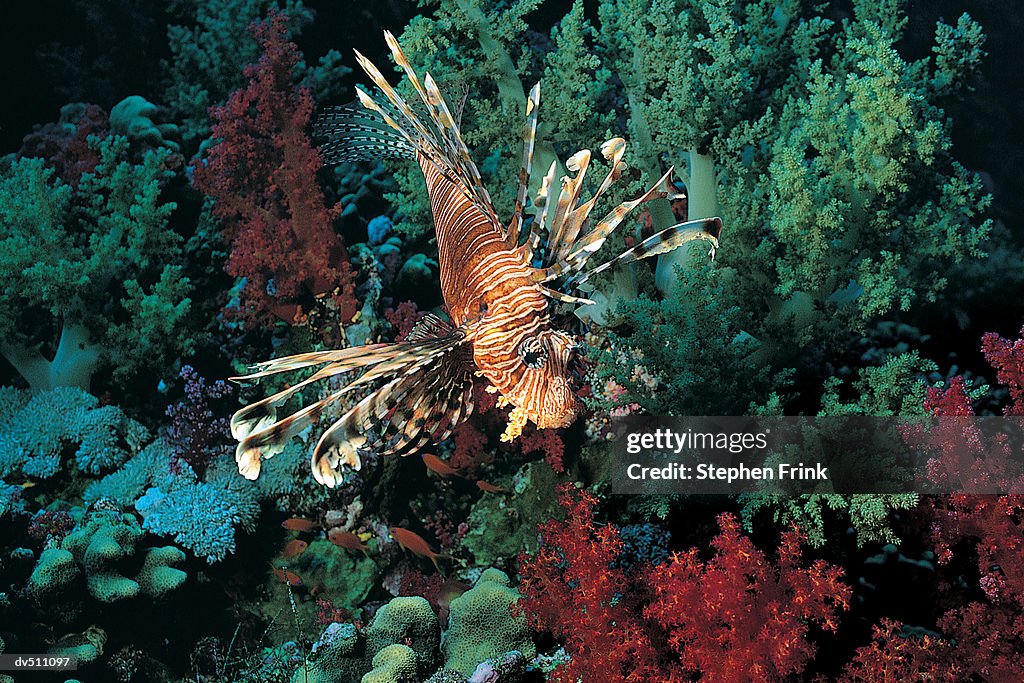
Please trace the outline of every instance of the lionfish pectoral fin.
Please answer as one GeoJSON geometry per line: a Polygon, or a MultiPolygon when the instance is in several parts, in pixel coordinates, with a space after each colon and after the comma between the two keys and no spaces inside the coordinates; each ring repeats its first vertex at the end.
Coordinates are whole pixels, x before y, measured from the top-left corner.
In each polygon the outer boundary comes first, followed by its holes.
{"type": "Polygon", "coordinates": [[[358,451],[362,449],[371,450],[381,455],[404,455],[431,442],[437,442],[446,438],[455,427],[472,413],[473,366],[470,345],[460,336],[457,342],[407,368],[403,372],[372,392],[349,410],[322,435],[314,451],[312,462],[314,477],[326,486],[334,486],[342,480],[339,470],[344,463],[358,470],[361,463],[358,451]],[[366,435],[376,431],[376,435],[372,440],[366,435]]]}
{"type": "MultiPolygon", "coordinates": [[[[350,410],[322,436],[316,450],[317,457],[327,457],[328,464],[358,466],[357,446],[345,444],[361,443],[355,430],[342,441],[338,430],[364,420],[363,407],[370,406],[376,414],[388,387],[395,387],[451,356],[452,351],[466,346],[466,330],[458,329],[436,315],[429,314],[418,322],[406,341],[393,344],[378,344],[276,359],[256,367],[259,371],[250,378],[327,364],[305,380],[238,411],[232,419],[232,433],[240,442],[236,451],[236,461],[242,474],[253,479],[258,476],[261,462],[278,452],[295,436],[320,423],[326,410],[351,393],[371,390],[370,395],[350,410]],[[278,409],[304,388],[318,382],[354,371],[363,373],[329,395],[282,418],[278,418],[278,409]]],[[[314,458],[314,469],[322,468],[314,458]]],[[[329,479],[321,473],[320,478],[329,479]]]]}
{"type": "Polygon", "coordinates": [[[586,281],[592,276],[616,265],[621,265],[669,252],[689,242],[701,240],[709,242],[711,246],[710,254],[712,258],[719,245],[718,240],[722,230],[722,220],[716,217],[684,222],[663,230],[611,260],[587,272],[571,284],[578,285],[586,281]]]}

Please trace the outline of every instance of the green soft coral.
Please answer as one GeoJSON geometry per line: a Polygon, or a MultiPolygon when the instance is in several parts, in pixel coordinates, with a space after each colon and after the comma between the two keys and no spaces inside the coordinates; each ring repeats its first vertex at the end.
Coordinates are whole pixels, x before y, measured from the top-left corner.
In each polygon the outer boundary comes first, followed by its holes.
{"type": "MultiPolygon", "coordinates": [[[[898,543],[899,539],[892,528],[892,512],[916,508],[920,497],[915,493],[841,494],[823,492],[795,496],[776,494],[761,495],[747,494],[740,496],[742,518],[748,530],[753,530],[755,518],[763,514],[779,525],[795,524],[806,532],[812,546],[821,547],[833,536],[828,529],[838,521],[854,529],[858,546],[873,542],[898,543]]],[[[925,376],[936,369],[935,364],[923,359],[916,353],[906,353],[892,358],[881,366],[865,368],[858,373],[858,377],[849,387],[836,377],[827,380],[819,417],[924,415],[925,376]],[[852,394],[854,398],[843,398],[843,394],[852,394]]],[[[872,464],[872,472],[884,472],[888,469],[876,462],[872,464]]],[[[874,456],[870,452],[863,454],[851,454],[853,458],[874,456]]],[[[829,430],[829,423],[821,422],[820,430],[829,430]]]]}
{"type": "MultiPolygon", "coordinates": [[[[818,336],[821,327],[843,322],[854,325],[931,298],[946,285],[943,275],[950,265],[966,257],[978,257],[990,224],[979,217],[987,205],[978,178],[951,159],[948,127],[938,98],[963,90],[983,55],[981,28],[965,14],[954,27],[938,24],[934,59],[908,63],[895,48],[905,29],[900,2],[855,2],[854,18],[837,25],[823,16],[823,10],[798,3],[659,0],[653,3],[621,0],[600,7],[604,64],[620,78],[629,106],[630,142],[638,146],[637,163],[650,174],[657,172],[663,155],[675,163],[687,185],[690,218],[722,214],[726,228],[721,259],[745,275],[736,282],[745,301],[763,301],[771,312],[764,325],[777,326],[795,297],[813,312],[809,325],[791,328],[802,342],[818,336]]],[[[682,250],[660,257],[656,282],[662,292],[675,292],[674,266],[686,263],[682,250]]],[[[651,205],[656,226],[673,221],[665,206],[651,205]]]]}
{"type": "Polygon", "coordinates": [[[176,204],[161,200],[162,185],[170,178],[171,151],[166,148],[149,149],[134,162],[128,140],[117,135],[89,141],[100,160],[93,172],[84,174],[75,189],[65,184],[39,159],[19,158],[0,175],[0,287],[6,292],[0,307],[0,351],[35,391],[64,385],[87,388],[93,374],[101,365],[110,364],[115,381],[125,383],[141,369],[159,369],[192,346],[184,321],[190,308],[188,280],[181,274],[179,237],[167,224],[176,204]]]}
{"type": "Polygon", "coordinates": [[[820,306],[841,300],[842,292],[853,286],[851,316],[869,320],[896,308],[906,311],[916,299],[932,300],[945,285],[944,271],[966,256],[979,257],[990,223],[977,219],[989,202],[980,192],[980,180],[948,157],[950,142],[941,111],[928,99],[928,80],[921,65],[905,63],[893,46],[900,34],[887,33],[880,25],[866,20],[849,29],[843,48],[830,67],[820,60],[812,64],[807,92],[787,99],[780,116],[781,135],[776,136],[767,179],[771,188],[768,197],[769,227],[782,252],[775,260],[780,279],[775,292],[784,299],[796,291],[808,291],[820,306]]]}
{"type": "Polygon", "coordinates": [[[625,328],[608,333],[608,347],[595,353],[596,362],[590,375],[593,392],[589,405],[601,412],[614,412],[634,406],[651,415],[737,415],[746,412],[751,402],[767,400],[771,383],[783,383],[784,376],[774,377],[757,359],[758,343],[743,330],[749,320],[742,310],[731,286],[735,274],[694,258],[692,265],[677,270],[679,296],[659,301],[643,295],[621,303],[616,311],[625,328]]]}

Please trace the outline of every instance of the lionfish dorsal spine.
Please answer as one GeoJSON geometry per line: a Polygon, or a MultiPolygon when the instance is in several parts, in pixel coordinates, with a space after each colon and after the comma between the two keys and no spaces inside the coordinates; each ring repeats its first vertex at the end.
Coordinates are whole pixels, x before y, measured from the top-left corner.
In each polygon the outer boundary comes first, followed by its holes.
{"type": "Polygon", "coordinates": [[[520,233],[525,217],[524,213],[528,194],[536,141],[536,136],[540,99],[540,82],[532,87],[527,100],[526,119],[522,132],[523,144],[523,155],[519,174],[516,198],[512,218],[507,229],[507,242],[510,248],[515,248],[519,246],[520,233]]]}

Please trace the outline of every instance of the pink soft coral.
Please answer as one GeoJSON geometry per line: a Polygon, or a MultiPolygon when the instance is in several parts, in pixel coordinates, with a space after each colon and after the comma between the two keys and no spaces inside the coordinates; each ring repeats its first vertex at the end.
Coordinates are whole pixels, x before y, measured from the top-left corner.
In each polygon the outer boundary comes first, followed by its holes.
{"type": "Polygon", "coordinates": [[[222,219],[230,251],[226,268],[229,274],[247,279],[239,313],[250,319],[269,322],[276,318],[298,323],[320,296],[334,297],[342,322],[349,322],[356,312],[353,281],[344,245],[331,226],[340,213],[340,205],[328,207],[315,176],[323,161],[305,132],[314,106],[309,89],[295,86],[291,75],[300,58],[297,47],[287,40],[287,21],[283,14],[272,12],[267,21],[255,23],[253,29],[264,51],[258,62],[245,68],[248,86],[233,93],[224,105],[212,108],[214,144],[204,162],[195,167],[195,187],[214,198],[214,214],[222,219]]]}

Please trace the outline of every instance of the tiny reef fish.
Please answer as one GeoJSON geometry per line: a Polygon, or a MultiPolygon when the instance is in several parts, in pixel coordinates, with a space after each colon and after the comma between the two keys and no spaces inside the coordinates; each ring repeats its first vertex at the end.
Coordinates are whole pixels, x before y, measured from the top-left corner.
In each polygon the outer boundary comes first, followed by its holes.
{"type": "Polygon", "coordinates": [[[508,490],[498,485],[495,485],[483,480],[479,480],[475,483],[479,489],[485,492],[492,493],[504,493],[508,490]]]}
{"type": "Polygon", "coordinates": [[[275,576],[280,583],[285,583],[291,586],[302,586],[303,582],[300,576],[284,567],[274,567],[271,564],[275,576]]]}
{"type": "Polygon", "coordinates": [[[452,476],[461,476],[460,470],[449,465],[448,463],[437,456],[426,453],[422,453],[421,457],[426,467],[440,476],[446,478],[452,476]]]}
{"type": "Polygon", "coordinates": [[[282,522],[281,525],[284,529],[289,530],[303,532],[309,532],[319,527],[316,523],[310,520],[302,518],[291,518],[282,522]]]}
{"type": "Polygon", "coordinates": [[[281,556],[285,558],[292,558],[304,552],[308,547],[308,542],[296,539],[288,542],[281,551],[281,556]]]}
{"type": "Polygon", "coordinates": [[[389,532],[402,548],[415,554],[430,559],[439,573],[442,573],[437,561],[438,558],[448,558],[448,556],[437,553],[431,548],[425,539],[413,532],[400,527],[390,527],[389,532]]]}
{"type": "Polygon", "coordinates": [[[333,528],[328,533],[328,540],[337,547],[353,551],[361,551],[366,555],[368,548],[355,533],[344,531],[339,528],[333,528]]]}
{"type": "Polygon", "coordinates": [[[232,379],[247,382],[284,372],[317,368],[308,378],[236,412],[231,421],[239,470],[247,479],[258,478],[262,460],[274,456],[293,437],[312,425],[319,426],[326,410],[348,398],[358,399],[324,430],[312,452],[312,471],[317,482],[333,487],[343,481],[342,465],[360,469],[360,451],[404,455],[445,439],[473,412],[473,380],[483,376],[499,393],[499,406],[513,406],[503,440],[515,439],[529,420],[541,428],[568,427],[583,409],[575,391],[583,340],[554,327],[549,302],[590,303],[571,292],[595,274],[617,265],[665,253],[694,240],[708,241],[713,258],[722,226],[720,218],[694,220],[669,227],[600,266],[588,268],[589,259],[634,208],[652,199],[683,199],[671,180],[672,168],[638,199],[621,203],[593,225],[589,217],[597,201],[624,172],[625,139],[615,137],[602,144],[601,154],[611,168],[591,199],[582,203],[580,194],[591,157],[589,149],[575,153],[564,165],[570,173],[556,182],[557,161],[547,169],[532,200],[535,215],[527,225],[527,209],[540,101],[540,84],[534,85],[527,98],[523,156],[512,219],[502,224],[461,135],[458,122],[429,73],[420,81],[394,36],[385,31],[385,40],[420,102],[408,104],[370,61],[356,50],[356,59],[379,90],[374,96],[357,87],[358,103],[327,110],[315,124],[314,133],[326,141],[320,148],[326,163],[393,158],[415,160],[424,174],[435,226],[441,289],[450,320],[428,313],[404,341],[300,354],[257,363],[249,375],[232,379]],[[278,410],[307,386],[343,375],[322,399],[279,418],[278,410]]]}

